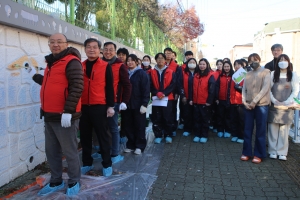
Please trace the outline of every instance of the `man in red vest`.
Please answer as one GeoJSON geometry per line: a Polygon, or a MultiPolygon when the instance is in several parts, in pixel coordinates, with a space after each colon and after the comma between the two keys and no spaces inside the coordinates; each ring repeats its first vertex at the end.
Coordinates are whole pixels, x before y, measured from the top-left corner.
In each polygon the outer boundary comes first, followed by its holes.
{"type": "Polygon", "coordinates": [[[120,142],[124,144],[126,140],[123,134],[120,141],[120,134],[118,128],[118,113],[122,110],[126,110],[130,99],[131,93],[131,85],[128,73],[128,70],[121,60],[116,57],[116,45],[111,42],[105,42],[104,45],[104,55],[103,60],[107,62],[111,65],[112,69],[114,86],[114,90],[115,98],[114,97],[115,106],[114,104],[115,113],[113,117],[108,119],[108,124],[112,137],[111,155],[113,164],[123,160],[123,156],[119,155],[120,151],[120,142]]]}
{"type": "Polygon", "coordinates": [[[44,75],[36,74],[36,69],[28,67],[27,69],[35,82],[41,85],[40,97],[41,99],[41,117],[44,116],[45,126],[45,148],[47,160],[49,164],[51,173],[50,182],[38,192],[38,195],[44,196],[57,191],[65,187],[62,177],[62,151],[66,158],[68,165],[68,185],[66,193],[69,196],[76,195],[80,189],[80,161],[77,149],[77,135],[79,119],[81,112],[81,102],[80,98],[83,90],[83,74],[81,62],[81,55],[77,49],[68,46],[67,36],[57,33],[50,36],[48,43],[51,53],[45,57],[47,65],[44,75]]]}
{"type": "Polygon", "coordinates": [[[83,166],[80,173],[84,174],[93,169],[93,157],[91,156],[92,150],[92,132],[94,128],[99,142],[103,168],[103,176],[110,176],[112,173],[112,164],[110,152],[111,142],[111,135],[108,131],[108,117],[111,118],[114,114],[114,100],[113,77],[111,66],[106,62],[100,59],[99,57],[101,45],[100,41],[94,38],[89,38],[84,42],[85,52],[88,58],[82,63],[84,74],[84,88],[82,96],[82,115],[80,119],[80,136],[82,148],[82,158],[83,166]]]}

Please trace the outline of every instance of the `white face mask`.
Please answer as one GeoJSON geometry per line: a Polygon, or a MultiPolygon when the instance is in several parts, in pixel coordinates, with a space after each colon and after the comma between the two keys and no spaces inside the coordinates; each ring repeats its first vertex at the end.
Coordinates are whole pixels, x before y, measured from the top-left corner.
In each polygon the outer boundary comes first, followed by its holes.
{"type": "Polygon", "coordinates": [[[146,67],[150,65],[150,62],[146,61],[144,61],[142,62],[145,67],[146,67]]]}
{"type": "Polygon", "coordinates": [[[282,69],[286,69],[288,66],[288,62],[286,61],[280,61],[278,64],[279,68],[282,69]]]}
{"type": "Polygon", "coordinates": [[[188,66],[189,69],[195,69],[196,65],[197,64],[191,63],[189,63],[188,66]]]}

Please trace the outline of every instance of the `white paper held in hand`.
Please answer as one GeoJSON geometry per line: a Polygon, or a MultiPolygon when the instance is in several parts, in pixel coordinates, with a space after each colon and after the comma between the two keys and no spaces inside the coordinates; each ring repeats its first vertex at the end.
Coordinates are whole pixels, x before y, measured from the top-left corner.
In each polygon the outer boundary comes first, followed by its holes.
{"type": "Polygon", "coordinates": [[[153,96],[152,98],[153,102],[152,100],[152,106],[158,106],[167,107],[168,101],[168,97],[164,97],[161,99],[160,100],[157,96],[153,96]]]}

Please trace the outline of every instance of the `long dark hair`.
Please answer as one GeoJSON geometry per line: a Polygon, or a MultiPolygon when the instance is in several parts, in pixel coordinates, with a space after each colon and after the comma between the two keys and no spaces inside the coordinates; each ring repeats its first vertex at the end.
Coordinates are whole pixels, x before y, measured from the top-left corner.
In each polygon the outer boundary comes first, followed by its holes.
{"type": "Polygon", "coordinates": [[[190,72],[188,66],[188,64],[190,60],[194,60],[196,64],[196,68],[194,69],[194,73],[198,73],[200,71],[199,66],[197,63],[197,60],[195,58],[191,58],[186,61],[186,66],[184,70],[185,73],[189,73],[190,72]]]}
{"type": "Polygon", "coordinates": [[[208,74],[211,70],[210,64],[206,58],[203,58],[199,60],[198,64],[200,65],[200,62],[203,61],[206,63],[207,67],[202,74],[202,72],[201,71],[199,66],[199,70],[198,74],[201,76],[207,76],[208,74]]]}
{"type": "Polygon", "coordinates": [[[288,62],[287,72],[286,76],[287,74],[287,81],[290,82],[291,82],[293,74],[292,73],[292,65],[291,65],[289,57],[285,54],[281,54],[277,59],[277,61],[275,65],[275,68],[273,80],[274,83],[279,82],[280,70],[279,66],[278,65],[278,64],[280,61],[282,57],[288,62]]]}
{"type": "Polygon", "coordinates": [[[229,75],[227,76],[232,76],[234,73],[233,67],[230,61],[226,61],[224,62],[223,63],[222,72],[221,76],[226,76],[226,71],[225,73],[224,66],[225,64],[229,64],[230,68],[229,75]]]}

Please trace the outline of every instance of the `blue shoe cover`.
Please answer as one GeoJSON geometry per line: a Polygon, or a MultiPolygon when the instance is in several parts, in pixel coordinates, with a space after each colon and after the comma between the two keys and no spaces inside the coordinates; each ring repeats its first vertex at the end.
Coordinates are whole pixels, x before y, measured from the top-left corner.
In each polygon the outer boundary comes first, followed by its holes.
{"type": "Polygon", "coordinates": [[[189,136],[190,133],[188,132],[183,132],[183,136],[189,136]]]}
{"type": "Polygon", "coordinates": [[[213,126],[209,126],[209,129],[212,130],[213,128],[213,126]]]}
{"type": "Polygon", "coordinates": [[[100,146],[93,146],[93,149],[98,150],[100,150],[100,146]]]}
{"type": "Polygon", "coordinates": [[[112,175],[112,167],[107,167],[109,168],[103,168],[102,173],[103,171],[103,176],[107,177],[112,175]]]}
{"type": "Polygon", "coordinates": [[[77,181],[76,185],[75,185],[72,187],[67,189],[66,194],[68,196],[73,196],[78,194],[80,189],[80,185],[77,181]]]}
{"type": "Polygon", "coordinates": [[[175,137],[176,135],[176,131],[174,131],[173,133],[172,131],[172,136],[175,137]]]}
{"type": "Polygon", "coordinates": [[[217,135],[219,137],[223,137],[223,132],[218,132],[217,135]]]}
{"type": "Polygon", "coordinates": [[[167,143],[172,143],[172,138],[171,137],[167,137],[165,138],[166,142],[167,143]]]}
{"type": "Polygon", "coordinates": [[[161,143],[162,139],[163,138],[155,138],[154,143],[158,144],[161,143]]]}
{"type": "Polygon", "coordinates": [[[200,138],[196,136],[195,138],[194,136],[193,142],[197,142],[196,143],[200,141],[200,138]]]}
{"type": "Polygon", "coordinates": [[[238,139],[238,137],[232,137],[231,141],[234,142],[236,142],[238,139]]]}
{"type": "Polygon", "coordinates": [[[200,143],[206,143],[207,142],[207,138],[202,137],[200,140],[200,143]]]}
{"type": "Polygon", "coordinates": [[[239,139],[235,142],[240,143],[244,143],[244,140],[243,139],[239,139]]]}
{"type": "Polygon", "coordinates": [[[97,153],[94,153],[93,152],[92,157],[95,161],[97,159],[101,159],[102,158],[101,154],[100,154],[96,152],[97,153]]]}
{"type": "Polygon", "coordinates": [[[215,133],[217,133],[217,129],[215,129],[211,130],[215,133]]]}
{"type": "Polygon", "coordinates": [[[124,156],[119,155],[115,157],[111,157],[112,164],[114,164],[123,160],[124,158],[124,156]]]}
{"type": "Polygon", "coordinates": [[[92,166],[87,166],[81,167],[81,174],[85,174],[94,168],[93,164],[92,166]]]}
{"type": "Polygon", "coordinates": [[[232,135],[230,133],[226,132],[224,134],[224,138],[228,138],[232,135]]]}
{"type": "Polygon", "coordinates": [[[64,182],[61,183],[63,184],[54,187],[50,187],[50,183],[49,183],[41,189],[38,193],[39,196],[44,196],[55,192],[59,190],[64,188],[64,182]]]}
{"type": "Polygon", "coordinates": [[[184,128],[184,124],[179,124],[178,127],[178,129],[182,130],[184,128]]]}
{"type": "Polygon", "coordinates": [[[120,144],[125,144],[127,142],[127,138],[125,137],[120,137],[120,144]]]}

